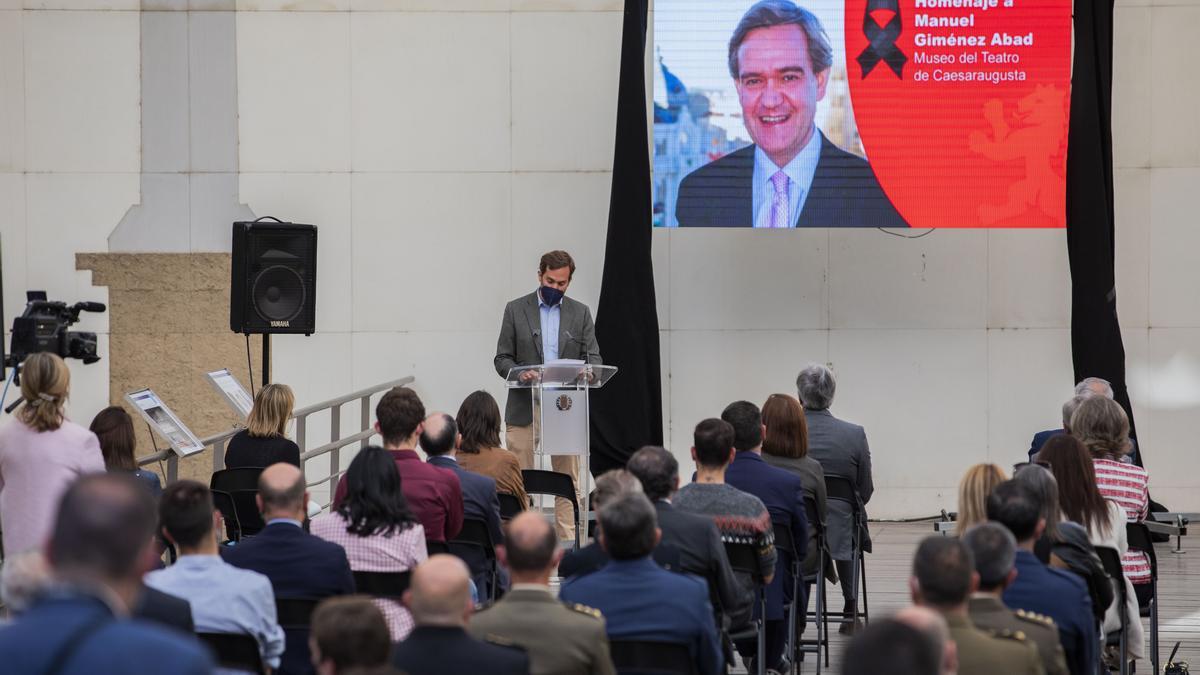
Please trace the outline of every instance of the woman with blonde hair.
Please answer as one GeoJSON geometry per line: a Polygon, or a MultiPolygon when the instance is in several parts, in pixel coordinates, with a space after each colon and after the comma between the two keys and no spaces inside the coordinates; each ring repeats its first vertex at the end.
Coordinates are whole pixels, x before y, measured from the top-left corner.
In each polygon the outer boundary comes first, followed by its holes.
{"type": "Polygon", "coordinates": [[[225,462],[226,468],[239,468],[243,467],[262,468],[281,462],[301,467],[300,450],[297,444],[286,437],[286,429],[293,411],[295,399],[291,388],[283,384],[267,384],[257,392],[252,409],[247,420],[247,428],[231,438],[226,453],[225,462]]]}
{"type": "Polygon", "coordinates": [[[59,499],[70,483],[82,474],[106,471],[97,436],[87,429],[66,419],[64,409],[69,393],[70,373],[65,362],[54,353],[40,352],[28,356],[21,365],[20,372],[22,402],[13,419],[0,428],[0,526],[3,530],[3,546],[6,556],[41,546],[51,531],[59,499]]]}
{"type": "Polygon", "coordinates": [[[986,508],[987,499],[995,487],[1007,479],[1002,469],[994,464],[982,463],[969,467],[959,484],[956,529],[960,536],[973,526],[987,521],[986,508]]]}

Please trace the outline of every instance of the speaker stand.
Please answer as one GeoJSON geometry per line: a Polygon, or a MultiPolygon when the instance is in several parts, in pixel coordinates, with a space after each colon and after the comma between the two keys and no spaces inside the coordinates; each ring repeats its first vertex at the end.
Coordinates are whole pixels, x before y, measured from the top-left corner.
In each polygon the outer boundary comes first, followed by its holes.
{"type": "Polygon", "coordinates": [[[270,383],[270,333],[262,333],[262,359],[261,370],[262,372],[261,383],[264,387],[270,383]]]}

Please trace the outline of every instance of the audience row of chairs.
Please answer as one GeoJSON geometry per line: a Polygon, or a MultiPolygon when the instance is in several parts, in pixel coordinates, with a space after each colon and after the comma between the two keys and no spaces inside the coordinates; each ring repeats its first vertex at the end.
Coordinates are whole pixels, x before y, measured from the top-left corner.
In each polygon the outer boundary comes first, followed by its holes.
{"type": "MultiPolygon", "coordinates": [[[[1150,562],[1151,576],[1151,590],[1149,603],[1139,609],[1140,616],[1150,618],[1150,658],[1153,672],[1159,673],[1159,641],[1157,584],[1158,576],[1158,564],[1151,533],[1144,522],[1126,522],[1126,533],[1129,550],[1142,552],[1146,554],[1150,562]]],[[[1129,622],[1131,618],[1123,611],[1128,600],[1120,554],[1115,548],[1095,546],[1105,571],[1115,582],[1117,597],[1116,605],[1123,609],[1119,612],[1120,620],[1120,628],[1104,636],[1106,645],[1117,647],[1120,657],[1121,675],[1129,675],[1129,622]]]]}

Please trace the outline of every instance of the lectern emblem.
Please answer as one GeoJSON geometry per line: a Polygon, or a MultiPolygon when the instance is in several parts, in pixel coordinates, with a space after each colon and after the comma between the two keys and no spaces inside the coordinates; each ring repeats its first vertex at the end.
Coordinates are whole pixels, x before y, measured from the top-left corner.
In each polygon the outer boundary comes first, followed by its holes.
{"type": "Polygon", "coordinates": [[[567,411],[573,406],[573,399],[569,396],[564,394],[556,398],[555,402],[556,408],[560,411],[567,411]]]}

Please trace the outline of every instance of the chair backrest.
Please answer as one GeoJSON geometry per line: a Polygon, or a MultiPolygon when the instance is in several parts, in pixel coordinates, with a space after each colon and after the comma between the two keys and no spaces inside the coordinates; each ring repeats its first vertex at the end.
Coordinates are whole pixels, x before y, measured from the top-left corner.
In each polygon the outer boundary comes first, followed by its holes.
{"type": "Polygon", "coordinates": [[[316,599],[286,598],[275,597],[277,613],[277,624],[286,629],[308,629],[311,622],[311,615],[320,601],[316,599]]]}
{"type": "Polygon", "coordinates": [[[749,574],[756,584],[760,586],[764,583],[756,546],[748,543],[741,543],[725,542],[724,545],[731,568],[734,572],[740,572],[749,574]]]}
{"type": "Polygon", "coordinates": [[[426,543],[427,555],[431,556],[436,554],[445,553],[450,553],[449,545],[445,542],[426,539],[426,543]]]}
{"type": "Polygon", "coordinates": [[[1142,552],[1146,554],[1149,560],[1152,579],[1158,578],[1156,553],[1154,547],[1152,534],[1144,522],[1126,522],[1126,529],[1129,550],[1142,552]]]}
{"type": "Polygon", "coordinates": [[[524,485],[527,493],[551,495],[565,499],[571,502],[577,513],[579,508],[578,502],[576,498],[574,481],[570,475],[558,472],[534,469],[523,469],[522,473],[524,485]]]}
{"type": "Polygon", "coordinates": [[[774,545],[777,551],[787,554],[794,559],[796,548],[793,539],[793,534],[790,528],[773,522],[774,536],[774,545]]]}
{"type": "Polygon", "coordinates": [[[265,673],[257,641],[252,636],[245,634],[221,633],[197,633],[197,638],[206,645],[214,652],[218,666],[230,669],[249,671],[255,673],[265,673]]]}
{"type": "Polygon", "coordinates": [[[640,675],[694,675],[697,671],[695,661],[686,644],[679,643],[615,639],[610,641],[610,655],[618,673],[636,673],[640,675]]]}
{"type": "Polygon", "coordinates": [[[1125,607],[1126,586],[1125,586],[1120,554],[1116,549],[1104,546],[1096,546],[1095,549],[1101,561],[1104,570],[1113,581],[1120,599],[1120,607],[1125,607]]]}
{"type": "Polygon", "coordinates": [[[825,525],[821,520],[817,505],[816,498],[811,494],[806,492],[804,496],[804,505],[809,529],[815,531],[818,539],[824,536],[825,525]]]}
{"type": "Polygon", "coordinates": [[[232,495],[226,492],[218,490],[212,490],[212,494],[214,505],[222,515],[225,522],[226,530],[226,538],[230,541],[239,541],[241,537],[241,527],[238,518],[236,506],[232,495]]]}
{"type": "Polygon", "coordinates": [[[500,515],[503,520],[509,520],[518,515],[527,508],[527,505],[523,505],[518,497],[514,495],[506,493],[497,493],[500,510],[500,515]]]}
{"type": "Polygon", "coordinates": [[[231,492],[239,490],[248,490],[257,492],[258,486],[258,479],[265,467],[241,467],[220,470],[213,473],[210,479],[210,489],[231,492]]]}
{"type": "Polygon", "coordinates": [[[474,518],[464,518],[463,525],[459,533],[448,545],[450,552],[454,553],[457,549],[466,548],[481,549],[489,561],[495,560],[495,545],[493,541],[487,524],[482,520],[474,518]]]}
{"type": "Polygon", "coordinates": [[[259,510],[256,498],[258,494],[257,490],[235,490],[230,492],[236,513],[242,537],[257,535],[265,528],[266,524],[259,510]]]}
{"type": "Polygon", "coordinates": [[[380,598],[400,599],[410,585],[411,571],[395,572],[376,572],[354,571],[353,575],[357,592],[380,598]]]}
{"type": "Polygon", "coordinates": [[[832,474],[826,474],[825,479],[827,499],[832,500],[836,500],[848,502],[851,506],[853,511],[857,513],[861,505],[861,501],[854,483],[852,480],[846,477],[832,474]]]}

